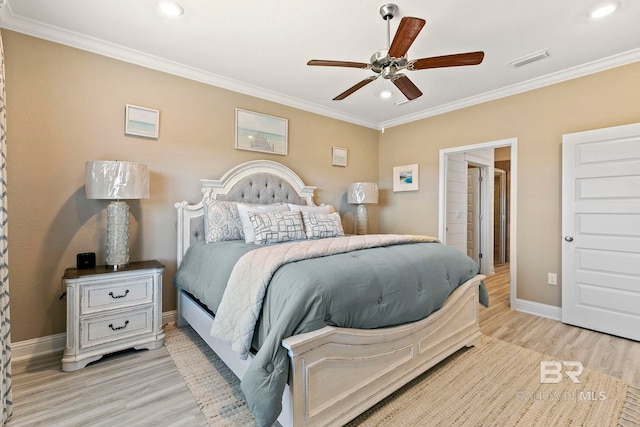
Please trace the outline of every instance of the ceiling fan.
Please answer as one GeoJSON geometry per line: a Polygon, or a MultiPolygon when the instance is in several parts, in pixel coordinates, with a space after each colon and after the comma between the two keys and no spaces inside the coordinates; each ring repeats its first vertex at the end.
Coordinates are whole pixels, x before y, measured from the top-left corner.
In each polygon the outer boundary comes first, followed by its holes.
{"type": "Polygon", "coordinates": [[[480,51],[424,58],[415,60],[408,60],[406,56],[407,52],[426,22],[424,19],[412,17],[403,17],[400,23],[392,42],[390,40],[390,21],[399,10],[396,4],[386,4],[380,7],[380,14],[387,23],[387,39],[388,49],[382,49],[373,54],[369,63],[326,60],[310,60],[306,65],[313,66],[330,66],[369,69],[377,73],[361,81],[337,96],[333,100],[342,100],[381,76],[392,81],[408,100],[416,99],[422,95],[420,89],[404,74],[398,72],[406,69],[411,71],[435,68],[474,65],[480,64],[484,57],[484,52],[480,51]]]}

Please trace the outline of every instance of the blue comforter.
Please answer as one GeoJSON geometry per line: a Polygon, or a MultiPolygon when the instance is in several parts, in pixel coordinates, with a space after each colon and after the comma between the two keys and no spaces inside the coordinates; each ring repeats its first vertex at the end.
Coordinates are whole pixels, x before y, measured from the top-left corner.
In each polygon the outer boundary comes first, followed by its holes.
{"type": "MultiPolygon", "coordinates": [[[[277,270],[268,287],[253,342],[258,350],[241,384],[251,410],[260,425],[272,425],[281,411],[281,397],[288,378],[289,362],[286,351],[281,345],[282,340],[290,336],[319,329],[327,325],[340,327],[370,329],[411,322],[424,318],[441,307],[449,295],[460,285],[478,273],[478,265],[465,255],[456,250],[439,243],[414,243],[374,248],[289,263],[277,270]]],[[[243,254],[260,246],[239,241],[210,244],[198,243],[189,248],[176,274],[175,284],[191,293],[215,313],[234,264],[243,254]]]]}

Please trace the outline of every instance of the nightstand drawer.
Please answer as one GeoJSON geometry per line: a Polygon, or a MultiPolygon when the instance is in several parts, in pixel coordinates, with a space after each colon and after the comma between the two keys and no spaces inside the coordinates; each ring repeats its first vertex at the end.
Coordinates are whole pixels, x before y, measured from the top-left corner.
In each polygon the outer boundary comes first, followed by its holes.
{"type": "Polygon", "coordinates": [[[81,332],[80,341],[80,348],[82,349],[138,335],[151,333],[153,329],[153,304],[141,309],[131,310],[110,315],[85,318],[80,320],[80,328],[81,332]]]}
{"type": "Polygon", "coordinates": [[[116,282],[112,281],[105,281],[101,283],[82,286],[81,297],[81,315],[102,311],[106,309],[112,309],[134,305],[151,303],[153,300],[153,276],[142,277],[132,278],[125,281],[120,280],[116,282]]]}

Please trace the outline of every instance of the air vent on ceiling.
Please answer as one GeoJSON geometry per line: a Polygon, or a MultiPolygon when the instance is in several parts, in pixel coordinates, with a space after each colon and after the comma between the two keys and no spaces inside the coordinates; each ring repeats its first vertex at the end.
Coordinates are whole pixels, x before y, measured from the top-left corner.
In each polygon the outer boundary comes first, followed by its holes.
{"type": "Polygon", "coordinates": [[[529,64],[536,61],[544,59],[550,56],[550,53],[548,49],[544,49],[539,51],[538,51],[525,56],[521,57],[510,62],[510,65],[516,68],[529,64]]]}

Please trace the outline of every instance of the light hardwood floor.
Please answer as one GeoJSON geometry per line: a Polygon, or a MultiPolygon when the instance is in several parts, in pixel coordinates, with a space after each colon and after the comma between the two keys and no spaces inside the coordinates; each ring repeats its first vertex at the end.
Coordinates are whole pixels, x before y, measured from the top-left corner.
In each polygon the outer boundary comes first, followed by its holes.
{"type": "Polygon", "coordinates": [[[629,384],[640,387],[640,342],[634,341],[564,324],[558,321],[529,314],[511,310],[509,300],[510,295],[509,264],[496,266],[496,273],[485,280],[490,296],[490,308],[480,308],[480,325],[482,333],[504,341],[567,361],[581,361],[586,368],[593,369],[621,379],[629,384]]]}
{"type": "MultiPolygon", "coordinates": [[[[60,370],[60,353],[13,364],[14,414],[7,425],[11,427],[26,426],[206,426],[207,423],[165,349],[151,351],[129,351],[106,357],[77,372],[65,373],[60,370]]],[[[619,378],[640,388],[640,343],[563,324],[557,321],[511,310],[509,306],[509,265],[496,268],[497,273],[485,280],[490,296],[490,308],[480,308],[480,326],[484,334],[564,360],[581,361],[585,367],[597,370],[619,378]]]]}

